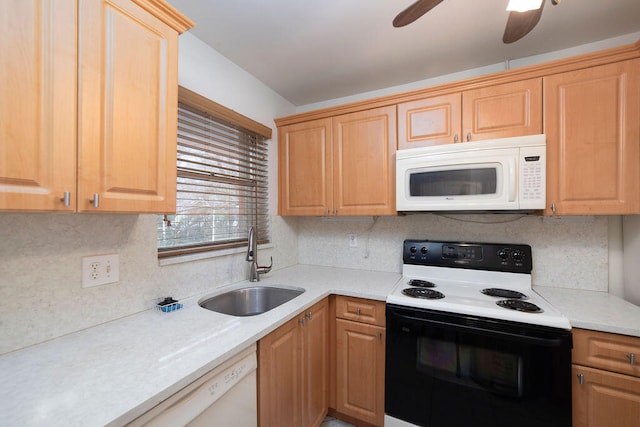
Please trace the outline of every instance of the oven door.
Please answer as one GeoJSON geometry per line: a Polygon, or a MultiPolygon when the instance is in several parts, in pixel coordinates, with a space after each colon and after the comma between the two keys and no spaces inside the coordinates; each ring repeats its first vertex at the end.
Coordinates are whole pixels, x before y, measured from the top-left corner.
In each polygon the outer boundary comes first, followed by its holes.
{"type": "Polygon", "coordinates": [[[421,426],[438,427],[474,426],[507,427],[571,427],[571,331],[392,305],[387,304],[386,378],[385,385],[385,413],[389,416],[421,426]]]}

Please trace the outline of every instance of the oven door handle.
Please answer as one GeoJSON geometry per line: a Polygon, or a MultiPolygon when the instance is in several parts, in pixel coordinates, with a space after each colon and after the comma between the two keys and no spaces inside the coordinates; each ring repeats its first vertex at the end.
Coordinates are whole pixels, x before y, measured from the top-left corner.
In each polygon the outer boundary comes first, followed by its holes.
{"type": "Polygon", "coordinates": [[[422,326],[428,324],[448,329],[452,329],[471,332],[494,337],[499,336],[520,342],[547,347],[557,347],[562,345],[564,341],[563,337],[551,338],[530,336],[492,329],[475,326],[465,325],[430,319],[426,319],[405,314],[393,314],[400,319],[409,320],[413,323],[417,323],[422,326]]]}

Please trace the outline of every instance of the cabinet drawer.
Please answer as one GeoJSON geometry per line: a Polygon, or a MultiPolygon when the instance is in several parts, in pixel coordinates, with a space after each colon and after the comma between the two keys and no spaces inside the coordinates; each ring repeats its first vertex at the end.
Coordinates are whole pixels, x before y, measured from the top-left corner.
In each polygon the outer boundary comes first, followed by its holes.
{"type": "Polygon", "coordinates": [[[336,317],[359,322],[381,326],[385,326],[385,301],[377,301],[360,298],[341,296],[336,296],[336,317]]]}
{"type": "Polygon", "coordinates": [[[587,330],[577,329],[573,329],[573,335],[574,345],[572,357],[573,363],[602,369],[640,377],[640,338],[622,335],[587,330]],[[632,365],[632,359],[636,360],[632,365]]]}

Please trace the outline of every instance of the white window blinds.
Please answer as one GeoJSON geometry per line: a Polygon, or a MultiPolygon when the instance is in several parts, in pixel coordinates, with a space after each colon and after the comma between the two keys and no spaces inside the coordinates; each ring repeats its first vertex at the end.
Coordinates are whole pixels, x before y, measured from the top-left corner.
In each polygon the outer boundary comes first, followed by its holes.
{"type": "Polygon", "coordinates": [[[257,227],[259,243],[269,242],[268,193],[268,154],[266,138],[181,102],[178,112],[177,191],[177,210],[175,215],[167,215],[158,219],[158,243],[159,257],[246,245],[248,230],[253,225],[257,227]]]}

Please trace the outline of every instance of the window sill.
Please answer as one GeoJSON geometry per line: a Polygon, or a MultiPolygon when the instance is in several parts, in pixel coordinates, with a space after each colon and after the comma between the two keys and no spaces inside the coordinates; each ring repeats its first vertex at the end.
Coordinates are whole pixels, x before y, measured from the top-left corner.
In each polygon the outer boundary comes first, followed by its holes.
{"type": "MultiPolygon", "coordinates": [[[[165,266],[196,261],[206,259],[215,258],[247,252],[247,247],[236,247],[238,248],[233,248],[210,251],[176,256],[158,259],[159,266],[165,266]]],[[[275,247],[274,243],[259,244],[257,249],[269,249],[275,247]]]]}

